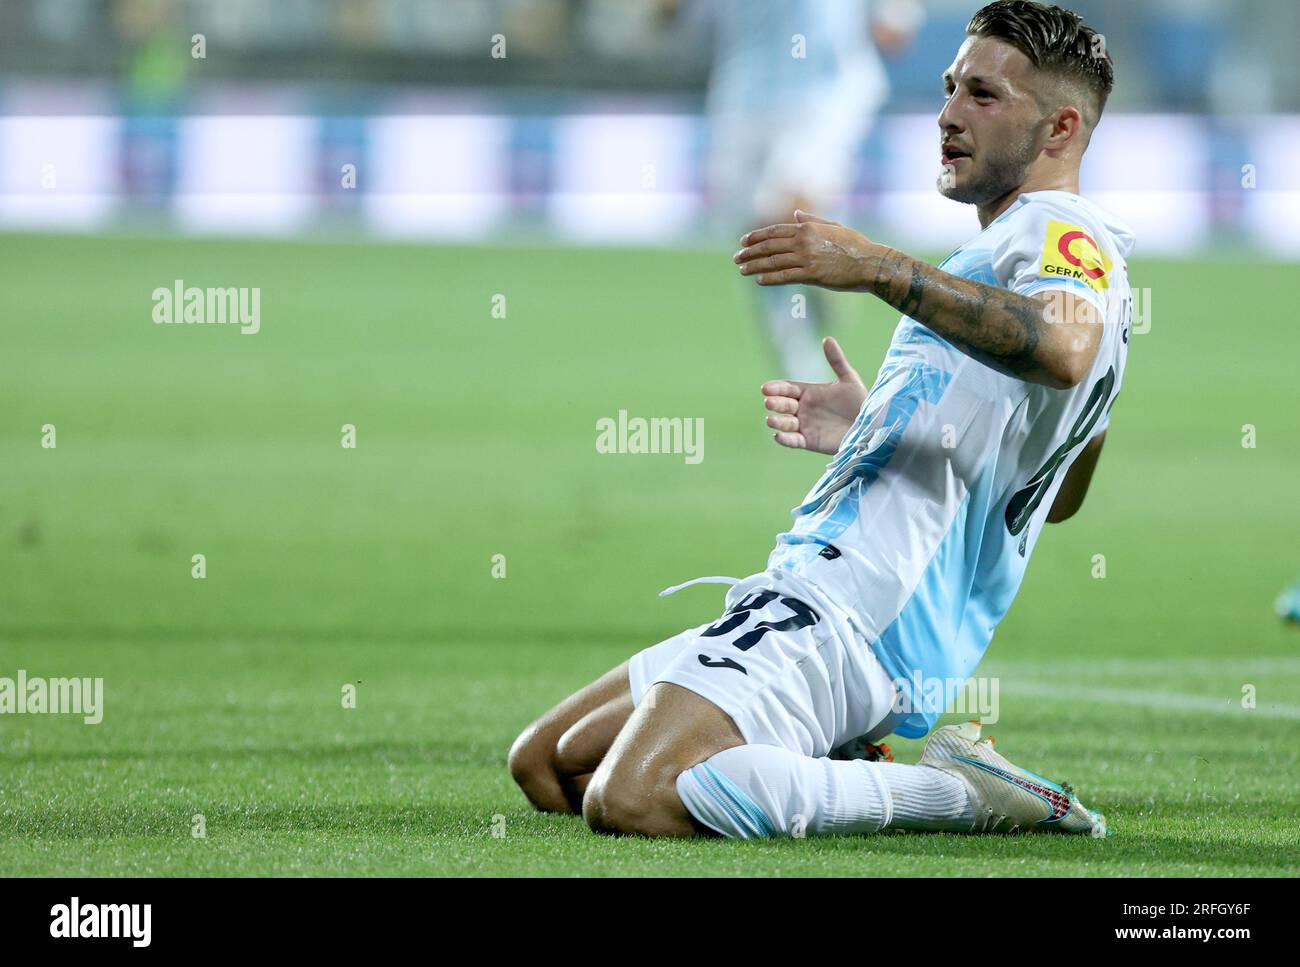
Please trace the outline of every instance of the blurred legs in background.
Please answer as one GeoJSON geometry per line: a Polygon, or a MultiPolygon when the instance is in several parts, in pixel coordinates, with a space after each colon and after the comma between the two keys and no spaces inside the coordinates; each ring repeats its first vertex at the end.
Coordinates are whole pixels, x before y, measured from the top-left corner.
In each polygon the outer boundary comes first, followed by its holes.
{"type": "MultiPolygon", "coordinates": [[[[792,221],[795,208],[830,217],[838,216],[854,186],[859,150],[888,94],[888,79],[874,43],[865,5],[753,0],[744,4],[721,3],[715,8],[717,43],[707,105],[710,138],[709,179],[713,203],[730,228],[743,224],[742,232],[774,223],[792,221]]],[[[784,377],[807,381],[830,379],[819,348],[827,323],[825,293],[802,288],[758,291],[755,297],[763,334],[784,377]]]]}

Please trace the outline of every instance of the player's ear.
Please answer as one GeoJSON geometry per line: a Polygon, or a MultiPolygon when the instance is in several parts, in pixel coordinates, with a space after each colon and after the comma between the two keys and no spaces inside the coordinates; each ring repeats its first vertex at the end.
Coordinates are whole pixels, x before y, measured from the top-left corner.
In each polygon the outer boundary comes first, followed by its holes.
{"type": "Polygon", "coordinates": [[[1068,104],[1056,111],[1051,120],[1052,126],[1048,135],[1048,149],[1062,149],[1082,136],[1084,123],[1082,116],[1078,108],[1068,104]]]}

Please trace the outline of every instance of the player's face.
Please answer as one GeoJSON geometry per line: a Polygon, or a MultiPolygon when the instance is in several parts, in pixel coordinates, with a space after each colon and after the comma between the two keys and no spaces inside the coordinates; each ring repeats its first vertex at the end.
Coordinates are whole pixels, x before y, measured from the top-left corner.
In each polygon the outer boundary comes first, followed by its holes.
{"type": "Polygon", "coordinates": [[[1032,89],[1036,69],[1025,55],[1009,44],[990,38],[967,37],[944,76],[946,102],[938,118],[941,134],[940,160],[943,167],[936,186],[944,196],[960,202],[981,205],[1005,196],[1025,181],[1028,167],[1039,154],[1043,119],[1032,89]]]}

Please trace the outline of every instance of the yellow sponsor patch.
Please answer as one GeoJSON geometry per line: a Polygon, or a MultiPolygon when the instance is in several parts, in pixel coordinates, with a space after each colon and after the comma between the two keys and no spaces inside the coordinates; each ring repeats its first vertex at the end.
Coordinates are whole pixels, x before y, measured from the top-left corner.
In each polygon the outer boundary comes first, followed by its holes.
{"type": "Polygon", "coordinates": [[[1112,264],[1095,240],[1092,235],[1077,226],[1049,219],[1040,270],[1040,277],[1075,279],[1086,283],[1095,290],[1100,291],[1108,288],[1108,279],[1112,264]]]}

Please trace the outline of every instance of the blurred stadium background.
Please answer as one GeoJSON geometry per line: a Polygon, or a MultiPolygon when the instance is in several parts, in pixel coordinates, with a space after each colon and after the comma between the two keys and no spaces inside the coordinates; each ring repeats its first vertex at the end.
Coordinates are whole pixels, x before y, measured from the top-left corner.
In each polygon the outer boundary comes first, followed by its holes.
{"type": "MultiPolygon", "coordinates": [[[[709,231],[702,108],[713,46],[699,2],[669,23],[658,19],[656,0],[5,0],[0,10],[0,226],[87,231],[118,227],[230,233],[365,232],[375,236],[491,240],[531,231],[581,241],[681,244],[709,231]],[[41,184],[44,164],[58,172],[57,194],[41,184]],[[344,164],[357,164],[355,191],[341,185],[344,164]],[[206,57],[191,57],[190,37],[204,35],[206,57]],[[504,56],[492,56],[495,35],[505,37],[504,56]]],[[[1084,168],[1084,191],[1129,218],[1147,255],[1226,243],[1291,254],[1299,252],[1300,185],[1291,160],[1300,148],[1300,68],[1292,50],[1300,29],[1300,8],[1286,0],[1079,0],[1073,8],[1104,28],[1120,81],[1084,168]],[[1242,192],[1243,164],[1254,164],[1255,191],[1242,192]]],[[[883,120],[861,146],[861,163],[845,216],[897,243],[949,247],[968,233],[970,213],[933,192],[933,132],[940,80],[973,6],[964,0],[930,0],[916,41],[886,61],[892,89],[883,120]]]]}

